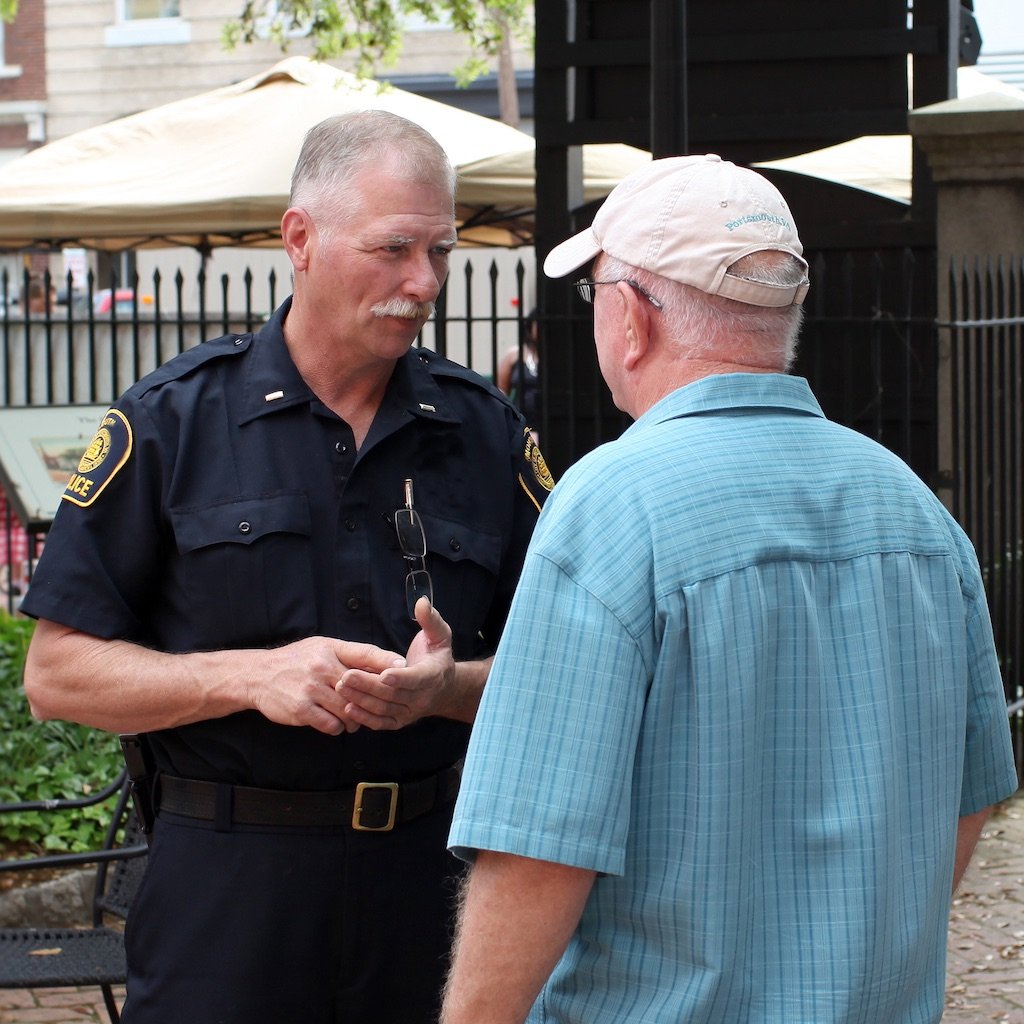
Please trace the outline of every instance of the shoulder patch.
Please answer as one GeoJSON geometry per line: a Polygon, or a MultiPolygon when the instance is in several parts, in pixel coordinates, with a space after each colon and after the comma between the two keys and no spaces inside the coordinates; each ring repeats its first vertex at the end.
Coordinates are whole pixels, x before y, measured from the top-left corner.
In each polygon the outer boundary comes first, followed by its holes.
{"type": "Polygon", "coordinates": [[[534,439],[531,430],[527,429],[524,433],[525,444],[524,457],[530,464],[538,483],[548,491],[553,490],[554,480],[538,445],[534,439]]]}
{"type": "Polygon", "coordinates": [[[554,488],[554,480],[530,428],[526,428],[523,433],[524,439],[523,459],[529,465],[532,472],[532,480],[526,479],[522,473],[519,478],[521,486],[536,506],[539,511],[547,494],[554,488]],[[538,493],[536,489],[538,485],[541,489],[538,493]]]}
{"type": "Polygon", "coordinates": [[[80,459],[76,472],[72,473],[61,498],[82,507],[90,506],[127,461],[131,453],[133,441],[132,429],[126,417],[118,410],[112,408],[105,414],[95,435],[80,459]]]}

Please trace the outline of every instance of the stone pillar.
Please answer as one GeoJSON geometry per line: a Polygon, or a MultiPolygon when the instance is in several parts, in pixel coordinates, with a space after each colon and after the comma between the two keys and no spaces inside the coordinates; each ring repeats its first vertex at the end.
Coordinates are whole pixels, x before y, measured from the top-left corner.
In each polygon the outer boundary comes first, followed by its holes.
{"type": "Polygon", "coordinates": [[[951,100],[914,110],[909,115],[909,130],[926,157],[937,187],[937,242],[940,267],[953,256],[1024,253],[1024,99],[996,92],[963,99],[951,100]]]}
{"type": "Polygon", "coordinates": [[[953,423],[953,411],[962,407],[962,395],[953,395],[957,374],[953,359],[972,329],[957,325],[951,274],[961,275],[966,267],[1007,266],[1024,258],[1024,98],[993,92],[967,98],[946,101],[912,111],[909,116],[909,130],[928,163],[936,186],[938,302],[939,331],[938,436],[939,497],[956,513],[953,488],[962,483],[965,457],[977,462],[993,456],[994,452],[957,453],[958,439],[963,437],[963,424],[953,423]]]}

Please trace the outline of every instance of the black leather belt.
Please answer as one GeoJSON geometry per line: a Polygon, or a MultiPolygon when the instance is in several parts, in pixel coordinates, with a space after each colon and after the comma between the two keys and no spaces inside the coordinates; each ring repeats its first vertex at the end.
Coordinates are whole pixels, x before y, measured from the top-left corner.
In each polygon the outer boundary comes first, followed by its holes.
{"type": "Polygon", "coordinates": [[[214,822],[217,829],[229,830],[232,825],[322,827],[349,825],[356,831],[389,832],[398,824],[417,818],[453,801],[458,793],[463,761],[426,778],[407,782],[361,782],[352,789],[340,791],[283,791],[186,779],[163,774],[159,776],[158,803],[159,811],[214,822]]]}

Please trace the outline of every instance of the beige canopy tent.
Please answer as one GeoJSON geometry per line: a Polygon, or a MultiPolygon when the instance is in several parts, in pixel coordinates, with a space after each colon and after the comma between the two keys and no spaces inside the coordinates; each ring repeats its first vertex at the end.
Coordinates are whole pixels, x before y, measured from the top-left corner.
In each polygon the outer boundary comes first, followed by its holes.
{"type": "Polygon", "coordinates": [[[790,171],[847,185],[877,193],[888,198],[909,203],[911,198],[911,176],[912,142],[910,135],[889,135],[885,136],[863,136],[821,149],[787,158],[757,163],[755,167],[790,171]]]}
{"type": "MultiPolygon", "coordinates": [[[[912,155],[912,138],[908,135],[863,136],[821,149],[787,158],[759,163],[754,166],[790,171],[829,180],[874,192],[886,197],[908,203],[911,199],[912,155]]],[[[1003,107],[1017,110],[1024,99],[1024,92],[1001,80],[971,67],[958,68],[957,79],[958,98],[976,101],[984,109],[1003,107]]]]}
{"type": "MultiPolygon", "coordinates": [[[[351,110],[378,108],[401,114],[428,129],[444,147],[460,176],[457,210],[463,243],[514,246],[532,241],[534,194],[534,138],[505,124],[392,87],[362,79],[305,57],[291,57],[244,81],[87,129],[42,147],[0,167],[0,249],[77,246],[110,250],[181,245],[207,249],[214,246],[277,244],[279,222],[287,204],[291,172],[306,130],[328,116],[351,110]]],[[[626,146],[591,146],[584,153],[585,199],[601,198],[631,169],[650,159],[649,154],[626,146]]]]}

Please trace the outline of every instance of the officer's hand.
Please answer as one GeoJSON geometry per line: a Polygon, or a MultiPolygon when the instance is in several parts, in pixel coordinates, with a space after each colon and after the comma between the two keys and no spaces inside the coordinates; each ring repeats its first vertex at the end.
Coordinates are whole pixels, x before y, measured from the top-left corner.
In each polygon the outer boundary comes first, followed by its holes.
{"type": "Polygon", "coordinates": [[[377,674],[357,669],[346,672],[337,686],[338,695],[345,701],[344,713],[349,720],[376,730],[399,729],[427,716],[450,714],[456,701],[456,669],[451,650],[452,630],[425,596],[417,602],[415,611],[420,630],[412,642],[403,663],[396,663],[377,674]]]}
{"type": "Polygon", "coordinates": [[[398,654],[374,646],[318,636],[305,639],[278,648],[254,653],[255,663],[248,667],[251,706],[272,721],[285,725],[308,726],[331,735],[355,731],[362,723],[347,713],[346,706],[348,701],[336,691],[336,685],[347,672],[356,669],[375,676],[394,665],[406,663],[398,654]]]}

